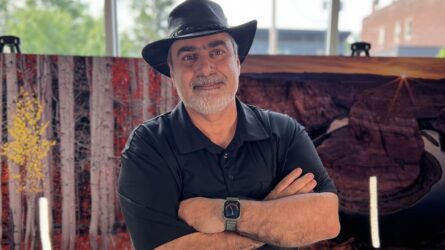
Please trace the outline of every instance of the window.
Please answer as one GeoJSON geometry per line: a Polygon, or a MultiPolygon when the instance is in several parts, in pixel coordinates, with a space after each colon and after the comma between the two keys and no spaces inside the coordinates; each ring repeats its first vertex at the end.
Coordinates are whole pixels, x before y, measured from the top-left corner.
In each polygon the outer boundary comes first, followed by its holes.
{"type": "MultiPolygon", "coordinates": [[[[276,0],[277,53],[282,54],[313,55],[324,54],[329,10],[322,8],[327,0],[276,0]]],[[[140,57],[140,51],[144,45],[166,35],[166,22],[169,11],[184,0],[160,0],[154,1],[126,0],[117,0],[118,6],[117,10],[119,30],[121,55],[140,57]],[[153,5],[156,2],[164,4],[153,5]]],[[[269,31],[272,21],[272,0],[248,0],[236,1],[235,5],[233,0],[213,0],[222,7],[228,20],[230,26],[236,26],[254,19],[258,20],[258,29],[249,54],[269,54],[269,31]]],[[[345,48],[342,43],[341,48],[345,48]]]]}
{"type": "Polygon", "coordinates": [[[401,26],[400,22],[396,22],[394,29],[394,43],[396,44],[400,43],[401,27],[401,26]]]}
{"type": "MultiPolygon", "coordinates": [[[[442,0],[430,0],[427,5],[422,1],[410,1],[410,6],[404,5],[406,1],[386,0],[341,0],[341,9],[339,15],[339,36],[338,53],[345,55],[350,55],[350,44],[359,41],[372,42],[372,47],[371,56],[436,56],[441,48],[445,48],[445,40],[436,34],[440,27],[437,20],[441,20],[444,12],[442,0]],[[413,27],[413,19],[417,18],[419,6],[428,6],[430,15],[422,15],[422,22],[413,27]],[[417,37],[435,37],[435,43],[413,40],[417,37]],[[381,28],[388,23],[394,27],[381,28]],[[385,25],[381,20],[389,20],[385,25]]],[[[24,53],[74,55],[105,55],[104,1],[74,0],[70,1],[60,0],[0,0],[0,35],[13,35],[21,38],[20,50],[24,53]]],[[[329,0],[276,0],[276,24],[278,31],[278,53],[302,55],[316,55],[325,54],[326,32],[329,15],[329,0]]],[[[141,50],[146,43],[165,37],[167,16],[171,9],[184,0],[116,0],[118,21],[120,56],[140,57],[141,50]]],[[[234,2],[233,0],[213,0],[221,5],[225,12],[230,25],[236,25],[257,18],[259,28],[250,54],[268,54],[268,34],[271,22],[271,1],[246,0],[234,2]]]]}
{"type": "Polygon", "coordinates": [[[16,36],[20,38],[20,49],[22,53],[41,54],[78,55],[85,55],[100,56],[105,55],[105,38],[103,12],[103,1],[85,1],[81,0],[71,1],[34,1],[17,0],[13,1],[6,1],[5,6],[0,6],[0,34],[4,34],[16,36]]]}
{"type": "Polygon", "coordinates": [[[378,45],[384,45],[385,43],[385,29],[384,27],[380,27],[378,31],[378,45]]]}
{"type": "Polygon", "coordinates": [[[412,18],[410,17],[405,20],[405,36],[404,34],[405,41],[410,41],[412,37],[412,18]]]}

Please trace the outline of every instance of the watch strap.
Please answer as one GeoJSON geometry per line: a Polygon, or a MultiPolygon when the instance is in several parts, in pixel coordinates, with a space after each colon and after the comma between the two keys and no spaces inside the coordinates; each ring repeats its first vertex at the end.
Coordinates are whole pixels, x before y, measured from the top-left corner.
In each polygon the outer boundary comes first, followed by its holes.
{"type": "Polygon", "coordinates": [[[237,220],[235,219],[225,219],[225,231],[236,231],[237,229],[237,220]]]}
{"type": "Polygon", "coordinates": [[[228,197],[227,196],[226,201],[239,201],[239,198],[235,197],[228,197]]]}
{"type": "MultiPolygon", "coordinates": [[[[234,232],[237,230],[237,225],[238,219],[236,219],[224,218],[225,227],[225,231],[234,232]]],[[[228,197],[227,196],[226,201],[238,201],[239,203],[239,198],[235,197],[228,197]]]]}

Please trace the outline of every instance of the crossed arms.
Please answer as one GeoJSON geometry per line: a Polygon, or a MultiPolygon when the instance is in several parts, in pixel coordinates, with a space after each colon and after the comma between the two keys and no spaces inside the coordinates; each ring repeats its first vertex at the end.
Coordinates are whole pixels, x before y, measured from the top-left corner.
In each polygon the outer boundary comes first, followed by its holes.
{"type": "Polygon", "coordinates": [[[313,174],[309,173],[301,177],[302,170],[298,167],[280,181],[277,185],[268,195],[264,201],[257,201],[241,200],[241,214],[238,224],[238,233],[232,233],[224,232],[224,222],[222,214],[224,199],[211,199],[199,197],[187,199],[181,202],[179,207],[178,216],[190,226],[198,231],[176,239],[160,246],[157,249],[225,249],[257,249],[266,243],[283,247],[293,247],[307,245],[322,240],[336,237],[340,230],[338,214],[338,197],[333,193],[313,193],[312,191],[316,184],[313,174]]]}
{"type": "Polygon", "coordinates": [[[283,136],[278,149],[280,173],[289,173],[274,188],[263,201],[255,201],[241,200],[241,215],[239,220],[237,233],[225,233],[222,212],[223,200],[197,197],[180,201],[183,192],[181,170],[176,162],[169,162],[173,159],[170,144],[145,127],[140,127],[133,132],[122,155],[122,167],[119,177],[118,192],[127,227],[131,235],[133,243],[136,249],[200,249],[254,249],[266,244],[288,247],[306,245],[321,240],[335,237],[339,231],[338,208],[338,199],[334,192],[335,188],[323,166],[310,139],[302,128],[291,122],[290,127],[282,131],[295,131],[289,136],[283,136]],[[290,170],[301,165],[306,173],[303,177],[301,169],[290,170]],[[311,192],[312,190],[319,191],[320,193],[311,192]]]}

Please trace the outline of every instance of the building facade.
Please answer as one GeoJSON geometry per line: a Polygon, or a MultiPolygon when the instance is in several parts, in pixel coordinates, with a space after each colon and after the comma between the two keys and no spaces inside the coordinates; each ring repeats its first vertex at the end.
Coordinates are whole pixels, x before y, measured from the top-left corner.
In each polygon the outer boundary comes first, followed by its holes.
{"type": "MultiPolygon", "coordinates": [[[[278,37],[277,52],[278,54],[297,55],[325,55],[326,47],[326,30],[307,30],[285,29],[278,29],[277,32],[278,37]]],[[[256,33],[252,46],[249,53],[252,54],[268,54],[269,46],[269,29],[259,28],[256,33]]],[[[340,56],[350,52],[347,50],[346,39],[352,33],[344,31],[340,31],[339,34],[339,44],[337,50],[340,56]]]]}
{"type": "Polygon", "coordinates": [[[363,20],[363,25],[361,37],[363,41],[370,42],[372,46],[371,53],[372,56],[401,56],[424,57],[433,57],[437,56],[441,48],[445,48],[445,0],[394,0],[388,5],[382,8],[378,8],[379,1],[375,0],[372,13],[363,20]]]}

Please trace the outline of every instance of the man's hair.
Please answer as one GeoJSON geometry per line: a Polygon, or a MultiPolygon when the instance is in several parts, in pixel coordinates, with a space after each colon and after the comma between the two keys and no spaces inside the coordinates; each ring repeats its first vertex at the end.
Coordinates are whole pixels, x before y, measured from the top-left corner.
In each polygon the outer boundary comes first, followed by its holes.
{"type": "MultiPolygon", "coordinates": [[[[232,45],[235,56],[236,57],[238,57],[238,46],[234,38],[230,35],[229,35],[232,45]]],[[[167,61],[170,67],[173,68],[172,60],[171,49],[171,45],[168,51],[167,61]]]]}

